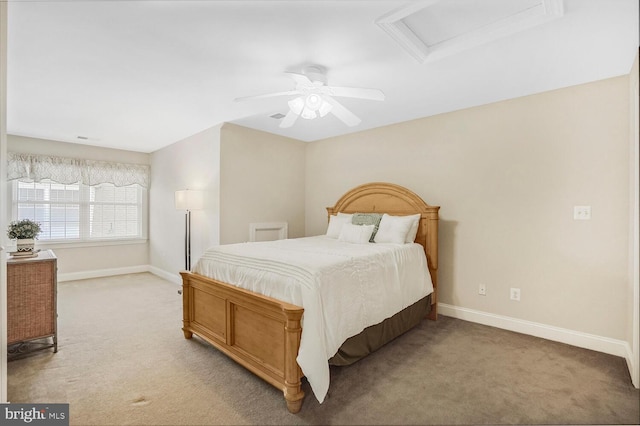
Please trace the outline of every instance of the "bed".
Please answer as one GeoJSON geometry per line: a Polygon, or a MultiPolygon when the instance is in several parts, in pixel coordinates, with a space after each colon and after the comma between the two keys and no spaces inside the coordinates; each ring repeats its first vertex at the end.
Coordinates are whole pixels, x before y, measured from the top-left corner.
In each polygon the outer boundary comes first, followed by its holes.
{"type": "MultiPolygon", "coordinates": [[[[289,294],[289,286],[283,284],[278,291],[265,291],[260,281],[250,288],[237,287],[243,283],[235,282],[243,273],[233,269],[216,275],[209,272],[206,265],[221,265],[222,261],[244,265],[239,245],[219,246],[224,248],[205,253],[191,271],[181,272],[183,280],[183,330],[185,338],[190,339],[195,334],[211,344],[255,374],[282,391],[289,411],[295,414],[300,410],[304,396],[300,380],[306,376],[321,403],[328,385],[328,361],[341,366],[350,363],[364,355],[353,354],[364,336],[369,352],[375,350],[411,327],[428,312],[428,318],[435,320],[437,316],[438,207],[429,205],[408,189],[390,183],[369,183],[355,188],[343,195],[334,206],[327,208],[329,223],[338,216],[359,213],[385,213],[394,217],[418,215],[415,244],[374,244],[360,245],[377,256],[379,251],[391,250],[397,260],[416,257],[418,252],[430,275],[428,294],[415,301],[417,290],[406,290],[414,293],[411,299],[401,295],[403,307],[389,314],[365,306],[362,310],[368,312],[367,321],[379,314],[384,319],[365,327],[363,331],[346,339],[330,330],[324,338],[323,351],[314,349],[316,340],[308,337],[320,329],[324,333],[324,322],[330,315],[322,313],[328,308],[324,305],[320,311],[312,302],[302,285],[302,291],[307,297],[289,294]],[[399,327],[395,323],[408,315],[415,319],[399,327]],[[334,357],[329,360],[327,353],[333,353],[336,345],[340,346],[334,357]],[[310,358],[316,358],[312,369],[310,358]]],[[[319,243],[322,248],[316,257],[331,266],[336,256],[348,257],[356,250],[355,245],[335,243],[329,238],[310,237],[301,239],[274,242],[276,248],[258,243],[243,243],[255,250],[255,259],[263,254],[282,250],[294,258],[319,243]]],[[[283,282],[294,279],[318,279],[315,271],[278,261],[270,262],[261,281],[270,281],[281,273],[283,282]]],[[[361,281],[370,279],[372,265],[360,269],[357,275],[361,281]]],[[[336,275],[322,282],[320,286],[329,286],[342,278],[336,275]]],[[[343,322],[339,334],[351,324],[343,322]]],[[[353,324],[353,330],[362,330],[360,324],[353,324]]]]}

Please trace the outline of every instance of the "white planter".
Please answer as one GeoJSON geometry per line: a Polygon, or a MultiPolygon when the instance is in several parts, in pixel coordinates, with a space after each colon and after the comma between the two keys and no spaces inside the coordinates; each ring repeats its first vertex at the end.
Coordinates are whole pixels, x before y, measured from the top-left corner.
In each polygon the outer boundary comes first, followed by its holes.
{"type": "Polygon", "coordinates": [[[35,240],[33,239],[17,239],[17,252],[31,252],[34,250],[35,240]]]}

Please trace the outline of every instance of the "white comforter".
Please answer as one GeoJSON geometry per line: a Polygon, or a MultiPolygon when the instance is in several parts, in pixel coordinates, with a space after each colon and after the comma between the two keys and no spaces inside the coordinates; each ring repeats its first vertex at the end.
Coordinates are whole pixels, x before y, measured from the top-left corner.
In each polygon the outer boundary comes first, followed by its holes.
{"type": "Polygon", "coordinates": [[[244,243],[218,246],[208,249],[192,268],[193,272],[303,307],[304,313],[301,340],[297,361],[308,380],[318,401],[323,402],[329,387],[329,361],[346,339],[359,333],[365,328],[378,323],[433,292],[433,288],[423,247],[418,244],[351,244],[324,236],[266,242],[244,243]]]}

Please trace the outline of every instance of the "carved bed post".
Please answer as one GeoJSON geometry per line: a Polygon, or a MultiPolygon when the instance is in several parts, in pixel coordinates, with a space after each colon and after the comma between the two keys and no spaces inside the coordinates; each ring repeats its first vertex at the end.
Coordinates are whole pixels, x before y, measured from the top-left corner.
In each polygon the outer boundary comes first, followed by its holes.
{"type": "Polygon", "coordinates": [[[182,290],[183,308],[183,331],[185,339],[192,339],[193,333],[189,330],[190,324],[190,313],[192,310],[190,309],[191,291],[190,281],[187,278],[188,274],[185,273],[181,273],[183,280],[182,290]]]}
{"type": "Polygon", "coordinates": [[[285,310],[284,312],[287,318],[285,326],[285,384],[284,395],[288,410],[294,414],[300,411],[305,393],[301,389],[301,380],[302,374],[296,360],[298,352],[302,329],[300,321],[304,310],[300,309],[295,311],[285,310]]]}
{"type": "Polygon", "coordinates": [[[438,280],[438,233],[439,215],[438,213],[439,207],[433,205],[428,213],[427,224],[427,237],[426,246],[429,253],[429,267],[431,274],[434,290],[432,298],[435,302],[432,305],[428,318],[432,320],[437,320],[438,280]]]}

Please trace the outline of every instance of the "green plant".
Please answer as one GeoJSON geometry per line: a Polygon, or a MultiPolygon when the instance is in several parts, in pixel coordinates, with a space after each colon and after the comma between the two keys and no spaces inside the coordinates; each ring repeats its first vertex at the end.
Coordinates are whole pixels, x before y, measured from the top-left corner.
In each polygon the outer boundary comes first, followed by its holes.
{"type": "Polygon", "coordinates": [[[7,230],[7,234],[10,239],[37,239],[38,234],[41,232],[41,228],[40,224],[36,222],[29,219],[22,219],[24,220],[14,221],[10,222],[7,230]]]}

